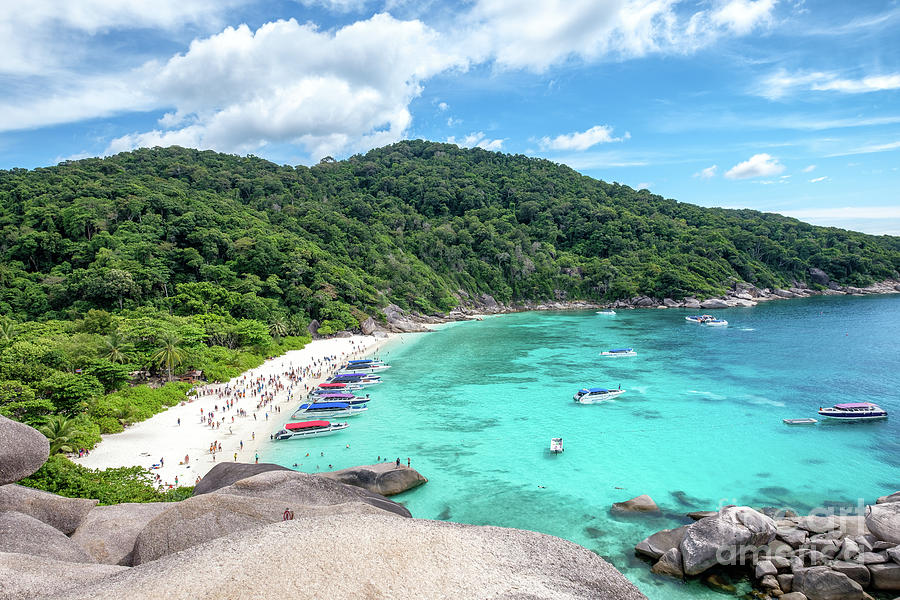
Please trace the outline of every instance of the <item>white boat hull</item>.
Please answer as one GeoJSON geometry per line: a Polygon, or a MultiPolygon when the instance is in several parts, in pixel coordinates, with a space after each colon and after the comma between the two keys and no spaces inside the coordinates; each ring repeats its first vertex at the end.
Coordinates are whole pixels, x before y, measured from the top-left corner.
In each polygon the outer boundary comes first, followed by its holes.
{"type": "Polygon", "coordinates": [[[321,437],[333,434],[348,427],[349,424],[345,423],[338,424],[332,424],[332,426],[326,429],[314,430],[307,430],[289,431],[283,430],[277,433],[274,439],[279,440],[285,440],[303,438],[321,437]]]}
{"type": "Polygon", "coordinates": [[[638,355],[633,351],[629,352],[601,352],[599,356],[610,357],[630,357],[638,355]]]}
{"type": "Polygon", "coordinates": [[[610,390],[603,394],[585,394],[579,397],[576,395],[573,399],[580,404],[588,404],[601,403],[615,398],[624,393],[627,390],[610,390]]]}
{"type": "Polygon", "coordinates": [[[304,411],[296,412],[292,415],[291,419],[295,421],[300,421],[314,419],[320,419],[340,417],[351,417],[366,411],[368,407],[361,407],[363,408],[339,409],[323,411],[304,411]]]}

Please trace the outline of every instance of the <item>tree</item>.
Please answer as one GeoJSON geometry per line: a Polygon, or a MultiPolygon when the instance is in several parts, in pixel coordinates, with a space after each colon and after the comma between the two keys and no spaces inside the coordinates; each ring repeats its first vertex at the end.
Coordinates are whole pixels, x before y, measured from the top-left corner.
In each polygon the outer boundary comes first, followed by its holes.
{"type": "Polygon", "coordinates": [[[73,416],[85,410],[90,399],[103,394],[104,388],[97,378],[88,374],[66,373],[57,371],[37,384],[42,396],[49,398],[61,413],[69,416],[73,416]]]}
{"type": "Polygon", "coordinates": [[[42,398],[36,398],[34,390],[20,381],[14,380],[0,381],[0,414],[12,419],[27,423],[34,423],[50,413],[55,412],[55,407],[50,400],[42,398]]]}
{"type": "Polygon", "coordinates": [[[46,436],[50,443],[50,456],[62,452],[67,453],[77,451],[73,446],[75,438],[83,433],[77,426],[75,421],[63,415],[50,415],[44,419],[43,423],[36,429],[46,436]]]}
{"type": "Polygon", "coordinates": [[[288,334],[288,327],[283,318],[279,316],[270,321],[269,331],[273,338],[277,341],[288,334]]]}
{"type": "Polygon", "coordinates": [[[7,341],[11,341],[16,336],[17,332],[16,322],[6,317],[2,317],[0,320],[0,340],[7,341]]]}
{"type": "Polygon", "coordinates": [[[160,339],[162,346],[157,349],[151,358],[154,365],[159,366],[165,366],[167,373],[168,381],[173,381],[173,369],[182,363],[186,356],[186,352],[178,345],[182,342],[175,334],[169,333],[165,333],[160,339]]]}
{"type": "Polygon", "coordinates": [[[108,335],[104,341],[104,352],[105,358],[111,362],[122,364],[128,361],[128,356],[127,351],[131,348],[126,344],[124,336],[121,335],[117,329],[108,335]]]}

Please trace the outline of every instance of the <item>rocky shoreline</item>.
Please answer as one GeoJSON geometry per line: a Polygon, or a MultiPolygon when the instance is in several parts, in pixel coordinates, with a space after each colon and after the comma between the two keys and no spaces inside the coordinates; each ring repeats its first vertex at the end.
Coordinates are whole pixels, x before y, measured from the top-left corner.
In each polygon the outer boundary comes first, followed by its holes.
{"type": "Polygon", "coordinates": [[[417,471],[403,465],[379,464],[314,475],[266,464],[220,463],[203,478],[191,498],[176,502],[136,503],[100,506],[97,500],[64,497],[15,484],[38,469],[48,459],[49,443],[42,433],[0,415],[0,600],[51,598],[85,599],[192,600],[199,598],[311,599],[324,598],[417,600],[421,598],[456,598],[461,600],[490,598],[647,600],[636,587],[600,556],[571,542],[530,531],[417,519],[401,504],[381,495],[402,493],[427,481],[417,471]]]}
{"type": "MultiPolygon", "coordinates": [[[[681,579],[698,578],[723,593],[737,593],[731,582],[745,578],[752,580],[755,589],[750,596],[758,599],[807,600],[871,600],[869,593],[892,595],[900,590],[900,491],[865,507],[864,515],[849,515],[818,511],[808,516],[800,516],[786,509],[726,506],[717,511],[704,511],[687,514],[696,521],[677,528],[659,531],[635,545],[636,554],[652,561],[651,569],[655,574],[681,579]]],[[[645,512],[652,501],[645,495],[613,506],[613,510],[626,510],[633,506],[641,507],[632,511],[645,512]]]]}
{"type": "MultiPolygon", "coordinates": [[[[461,305],[445,315],[427,315],[406,311],[392,303],[384,308],[385,322],[381,324],[371,317],[362,323],[361,330],[364,335],[376,334],[380,332],[404,333],[429,331],[432,325],[450,322],[478,319],[483,315],[501,314],[540,310],[580,310],[605,308],[618,309],[630,309],[647,308],[655,309],[682,308],[698,310],[716,310],[728,308],[752,307],[762,302],[817,296],[821,295],[832,296],[846,295],[857,296],[900,293],[900,279],[890,279],[864,287],[844,286],[830,280],[823,271],[813,268],[810,272],[811,285],[804,282],[795,281],[790,288],[759,288],[746,282],[736,282],[728,293],[722,296],[703,299],[689,296],[681,300],[640,296],[608,303],[560,300],[555,301],[500,303],[487,293],[476,297],[459,290],[461,305]]],[[[312,324],[311,333],[315,331],[317,324],[312,324]]]]}

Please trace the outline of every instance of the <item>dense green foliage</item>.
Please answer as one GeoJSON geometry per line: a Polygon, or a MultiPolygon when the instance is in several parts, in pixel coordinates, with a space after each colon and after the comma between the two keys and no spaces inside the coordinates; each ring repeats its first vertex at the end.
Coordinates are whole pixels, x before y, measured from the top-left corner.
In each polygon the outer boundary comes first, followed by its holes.
{"type": "Polygon", "coordinates": [[[127,467],[98,470],[89,469],[70,461],[62,455],[53,455],[36,473],[18,483],[68,497],[89,498],[97,499],[104,505],[128,502],[145,502],[176,501],[191,497],[194,488],[185,486],[161,491],[151,483],[151,479],[147,472],[139,467],[127,467]]]}
{"type": "MultiPolygon", "coordinates": [[[[458,292],[493,294],[498,300],[568,298],[613,299],[641,294],[676,297],[717,294],[737,279],[768,287],[807,279],[808,267],[819,267],[838,282],[858,285],[894,276],[900,267],[900,239],[811,226],[790,218],[746,210],[706,209],[585,177],[566,167],[543,160],[411,140],[313,168],[279,166],[263,160],[176,148],[140,150],[107,158],[76,161],[49,168],[0,172],[0,312],[18,320],[79,317],[92,308],[111,310],[152,306],[179,316],[206,314],[226,319],[289,323],[318,319],[326,332],[355,327],[365,314],[374,314],[389,301],[424,312],[445,311],[458,303],[458,292]]],[[[223,341],[263,332],[238,331],[231,320],[221,333],[223,341]]]]}

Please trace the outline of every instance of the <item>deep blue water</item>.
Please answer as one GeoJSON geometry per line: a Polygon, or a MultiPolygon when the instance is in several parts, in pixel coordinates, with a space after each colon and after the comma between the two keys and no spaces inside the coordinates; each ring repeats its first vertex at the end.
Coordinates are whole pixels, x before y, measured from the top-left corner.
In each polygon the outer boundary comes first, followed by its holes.
{"type": "Polygon", "coordinates": [[[900,489],[900,296],[826,297],[765,303],[756,307],[715,312],[731,324],[726,328],[708,328],[684,321],[685,310],[633,310],[609,318],[590,311],[520,313],[449,325],[436,332],[408,337],[381,352],[394,367],[382,374],[386,382],[368,390],[374,399],[367,414],[352,418],[350,428],[338,435],[311,440],[276,443],[270,448],[276,463],[316,471],[408,457],[429,483],[398,498],[418,517],[532,529],[575,541],[606,557],[653,599],[719,597],[698,583],[685,585],[650,574],[649,565],[634,557],[633,546],[651,532],[686,522],[683,513],[733,503],[755,506],[786,506],[802,511],[834,502],[851,504],[900,489]],[[782,418],[815,416],[818,406],[861,400],[875,401],[893,414],[887,421],[788,427],[782,418]],[[614,518],[609,513],[610,504],[646,493],[665,511],[662,517],[614,518]],[[600,405],[577,405],[571,398],[584,385],[615,387],[621,385],[628,393],[600,405]],[[598,357],[600,350],[634,346],[639,356],[613,359],[598,357]],[[566,452],[555,457],[548,452],[550,437],[563,436],[566,452]]]}

